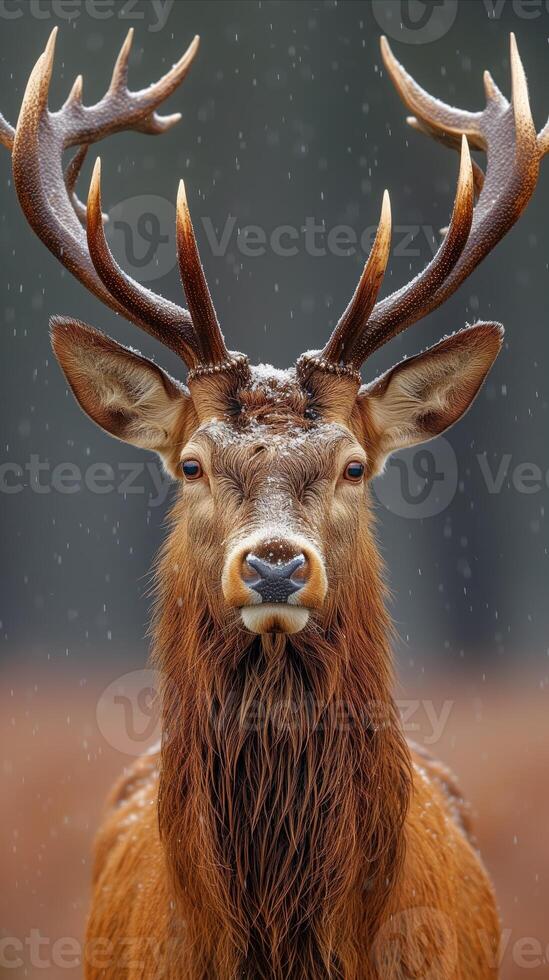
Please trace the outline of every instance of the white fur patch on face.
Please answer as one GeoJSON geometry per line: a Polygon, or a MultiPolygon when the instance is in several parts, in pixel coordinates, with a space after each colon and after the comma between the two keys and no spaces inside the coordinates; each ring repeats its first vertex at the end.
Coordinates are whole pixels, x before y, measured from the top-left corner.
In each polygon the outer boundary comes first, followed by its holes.
{"type": "Polygon", "coordinates": [[[249,631],[260,634],[276,632],[289,634],[301,631],[307,624],[309,617],[309,612],[307,608],[282,604],[263,604],[241,607],[240,611],[243,624],[249,631]]]}

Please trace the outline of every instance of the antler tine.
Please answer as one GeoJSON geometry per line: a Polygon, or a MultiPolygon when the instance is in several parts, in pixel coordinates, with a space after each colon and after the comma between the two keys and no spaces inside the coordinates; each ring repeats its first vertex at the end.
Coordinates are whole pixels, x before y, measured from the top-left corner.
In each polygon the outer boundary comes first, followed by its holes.
{"type": "MultiPolygon", "coordinates": [[[[60,261],[75,275],[87,284],[95,280],[92,264],[87,256],[83,232],[77,221],[65,183],[62,168],[63,141],[52,125],[52,117],[47,106],[57,28],[53,28],[44,51],[37,61],[30,75],[24,95],[12,149],[12,157],[15,187],[24,213],[35,232],[60,261]],[[48,174],[42,175],[43,159],[48,159],[48,174]]],[[[109,300],[100,283],[94,283],[99,291],[98,295],[108,304],[109,300]]]]}
{"type": "Polygon", "coordinates": [[[350,302],[333,331],[330,339],[320,355],[321,360],[337,365],[345,364],[346,354],[350,353],[374,306],[386,269],[389,257],[391,238],[391,212],[389,194],[385,191],[383,197],[380,219],[374,243],[364,267],[358,286],[350,302]]]}
{"type": "MultiPolygon", "coordinates": [[[[186,76],[193,62],[199,47],[199,36],[195,37],[180,59],[159,81],[140,91],[132,92],[127,88],[127,72],[133,36],[131,27],[117,57],[109,87],[104,97],[93,106],[83,106],[80,99],[69,99],[58,113],[51,113],[51,121],[60,120],[65,147],[86,143],[93,143],[105,136],[124,129],[131,129],[150,134],[158,134],[164,132],[182,118],[180,112],[161,117],[156,110],[178,87],[186,76]]],[[[53,31],[49,43],[49,75],[53,64],[55,36],[53,31]]]]}
{"type": "Polygon", "coordinates": [[[100,158],[97,158],[91,180],[87,205],[87,238],[89,253],[98,276],[110,294],[136,323],[179,355],[191,369],[200,361],[197,337],[189,312],[158,295],[153,293],[127,275],[116,262],[107,244],[104,232],[100,182],[101,170],[100,158]]]}
{"type": "MultiPolygon", "coordinates": [[[[537,136],[530,108],[526,76],[518,50],[515,35],[510,33],[510,59],[512,92],[511,101],[515,132],[515,142],[516,150],[515,165],[518,170],[525,170],[534,185],[524,191],[530,190],[522,206],[522,194],[517,199],[516,204],[519,209],[517,214],[520,214],[534,189],[538,174],[539,164],[539,155],[537,151],[537,136]]],[[[520,185],[517,190],[521,190],[520,185]]]]}
{"type": "Polygon", "coordinates": [[[109,87],[109,92],[116,92],[121,88],[125,88],[127,84],[129,61],[134,35],[134,28],[130,27],[117,57],[113,70],[109,87]]]}
{"type": "Polygon", "coordinates": [[[430,295],[443,283],[457,263],[466,244],[472,224],[474,201],[474,180],[467,140],[463,135],[462,140],[460,166],[453,211],[447,233],[436,254],[426,268],[411,282],[376,305],[367,322],[363,321],[361,334],[356,341],[347,359],[351,363],[358,366],[380,346],[396,335],[417,319],[430,295]]]}
{"type": "Polygon", "coordinates": [[[457,198],[451,225],[446,237],[432,262],[415,280],[376,304],[347,362],[356,367],[392,337],[442,304],[458,287],[513,225],[528,202],[536,185],[541,157],[549,150],[549,122],[537,137],[529,106],[527,85],[515,38],[510,36],[510,54],[512,89],[511,103],[504,98],[487,72],[484,77],[487,104],[482,112],[465,112],[448,106],[426,93],[405,71],[393,55],[385,38],[381,42],[385,65],[402,99],[414,115],[409,121],[417,129],[450,146],[456,146],[459,138],[462,144],[462,166],[474,179],[478,199],[471,216],[473,205],[469,178],[462,189],[460,206],[457,198]],[[478,167],[472,172],[468,152],[465,160],[465,136],[474,148],[484,149],[487,155],[486,176],[478,167]]]}
{"type": "Polygon", "coordinates": [[[180,180],[177,198],[176,226],[178,259],[180,273],[191,315],[195,328],[201,351],[201,362],[205,365],[218,365],[231,359],[226,347],[204,273],[199,254],[187,200],[184,181],[180,180]]]}
{"type": "Polygon", "coordinates": [[[380,39],[381,52],[384,64],[389,75],[402,100],[413,113],[410,122],[415,118],[434,135],[439,133],[445,136],[453,136],[459,140],[462,134],[466,135],[471,146],[476,149],[484,148],[482,131],[480,125],[483,113],[458,110],[433,97],[414,81],[395,57],[385,36],[380,39]]]}
{"type": "MultiPolygon", "coordinates": [[[[199,38],[197,34],[177,63],[158,82],[139,92],[133,93],[132,98],[135,102],[139,103],[141,112],[148,109],[149,113],[137,127],[140,131],[153,134],[162,133],[179,121],[181,117],[180,112],[165,116],[161,116],[155,111],[159,104],[164,101],[174,92],[185,77],[199,48],[199,38]]],[[[106,98],[115,100],[120,94],[127,95],[127,80],[129,60],[134,34],[134,29],[130,28],[117,58],[106,98]]]]}
{"type": "Polygon", "coordinates": [[[0,122],[0,139],[12,150],[14,182],[23,211],[36,233],[59,260],[88,288],[117,313],[128,316],[140,327],[177,352],[192,368],[197,365],[199,348],[189,312],[139,286],[117,267],[104,241],[100,203],[98,170],[92,187],[91,204],[88,212],[75,195],[74,189],[88,146],[109,134],[126,128],[157,134],[176,122],[179,116],[161,117],[156,111],[162,101],[172,93],[186,75],[197,51],[198,37],[193,41],[181,59],[159,82],[140,92],[132,93],[127,89],[126,78],[132,35],[130,31],[117,58],[110,86],[105,96],[95,106],[85,107],[82,103],[82,78],[78,76],[63,107],[53,114],[48,108],[48,97],[53,67],[57,28],[53,28],[44,51],[31,72],[24,95],[17,127],[13,134],[8,122],[0,122]],[[62,160],[64,150],[72,145],[80,147],[64,174],[62,160]],[[85,231],[86,217],[91,217],[90,246],[85,231]]]}
{"type": "MultiPolygon", "coordinates": [[[[132,93],[126,87],[127,69],[133,30],[129,31],[117,59],[108,93],[96,105],[89,107],[82,106],[82,75],[78,76],[62,109],[51,114],[48,109],[48,97],[58,29],[56,26],[51,33],[44,51],[35,65],[28,82],[17,129],[21,133],[22,157],[22,177],[25,177],[24,154],[25,147],[31,157],[34,147],[27,142],[32,135],[35,143],[47,143],[48,157],[59,154],[67,147],[95,142],[110,134],[123,129],[133,129],[153,134],[164,132],[181,118],[179,113],[161,117],[156,111],[161,102],[173,92],[186,76],[198,49],[199,40],[196,36],[182,57],[160,81],[140,92],[132,93]]],[[[0,140],[10,151],[15,146],[16,130],[0,115],[0,140]]]]}

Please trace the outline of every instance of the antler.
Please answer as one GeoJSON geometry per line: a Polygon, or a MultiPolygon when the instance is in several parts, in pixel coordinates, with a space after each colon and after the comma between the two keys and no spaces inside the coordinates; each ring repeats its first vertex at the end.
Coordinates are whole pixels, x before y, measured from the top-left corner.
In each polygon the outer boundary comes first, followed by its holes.
{"type": "MultiPolygon", "coordinates": [[[[215,313],[203,323],[199,320],[194,323],[189,311],[146,289],[123,272],[114,261],[104,238],[99,185],[99,164],[94,170],[87,210],[74,193],[74,188],[89,145],[115,132],[130,129],[149,134],[160,134],[180,120],[180,113],[161,117],[157,108],[183,81],[195,57],[199,41],[196,36],[186,52],[165,76],[144,90],[132,93],[127,86],[127,73],[133,33],[131,28],[116,60],[108,92],[96,105],[84,106],[82,102],[82,77],[78,76],[63,107],[57,112],[49,112],[48,98],[53,66],[57,28],[53,29],[43,54],[38,60],[29,78],[16,130],[0,115],[0,141],[12,151],[14,182],[23,211],[37,235],[70,272],[112,309],[126,317],[180,355],[190,368],[200,373],[221,366],[231,366],[234,360],[226,349],[215,313]],[[80,147],[64,175],[62,162],[63,152],[74,145],[80,147]]],[[[195,243],[185,251],[187,283],[195,282],[197,291],[208,293],[190,220],[187,224],[186,241],[195,243]]],[[[203,311],[195,303],[197,314],[203,311]]]]}
{"type": "Polygon", "coordinates": [[[413,80],[395,58],[386,39],[381,38],[381,50],[385,66],[399,94],[413,114],[407,121],[414,128],[432,136],[444,144],[461,150],[460,176],[452,220],[441,246],[431,262],[419,276],[368,310],[360,306],[360,287],[333,332],[329,342],[316,360],[316,366],[355,374],[366,358],[392,338],[439,306],[450,296],[513,225],[526,206],[536,186],[540,161],[549,150],[549,122],[537,136],[530,111],[526,79],[515,40],[511,33],[510,48],[512,92],[511,103],[502,94],[487,71],[484,76],[487,104],[482,112],[469,112],[455,109],[432,97],[413,80]],[[467,148],[467,140],[474,149],[483,150],[487,156],[486,176],[476,163],[472,169],[467,148]],[[474,206],[473,189],[479,196],[474,206]]]}

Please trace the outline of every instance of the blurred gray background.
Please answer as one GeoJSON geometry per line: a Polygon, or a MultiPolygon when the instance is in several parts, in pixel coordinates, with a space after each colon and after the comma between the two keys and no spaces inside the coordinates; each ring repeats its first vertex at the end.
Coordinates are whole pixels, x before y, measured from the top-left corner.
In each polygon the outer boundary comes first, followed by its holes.
{"type": "MultiPolygon", "coordinates": [[[[337,226],[345,225],[369,243],[385,186],[390,189],[396,230],[386,292],[419,271],[432,254],[433,235],[449,218],[457,170],[457,156],[407,128],[403,108],[381,66],[378,36],[388,30],[397,57],[430,92],[468,109],[483,106],[482,70],[489,66],[501,88],[509,94],[509,30],[515,30],[528,76],[534,117],[540,128],[549,109],[547,98],[549,16],[542,6],[485,3],[245,2],[102,4],[6,1],[0,13],[2,111],[15,123],[28,74],[55,23],[60,29],[50,105],[61,105],[77,72],[83,72],[85,102],[102,96],[118,49],[130,25],[137,31],[129,76],[133,87],[144,87],[169,67],[198,32],[203,43],[192,71],[167,108],[184,113],[182,122],[162,138],[123,133],[101,144],[104,202],[111,215],[110,242],[125,268],[165,295],[180,300],[173,236],[173,209],[178,179],[184,175],[209,282],[229,345],[283,367],[303,350],[321,345],[356,284],[365,251],[339,244],[337,226]],[[282,224],[296,229],[280,243],[296,254],[282,256],[270,236],[282,224]],[[244,237],[248,225],[259,226],[267,241],[262,248],[256,230],[244,237]]],[[[389,564],[402,663],[416,657],[476,663],[537,656],[544,668],[548,655],[547,552],[547,369],[549,342],[547,325],[549,174],[543,173],[533,202],[517,226],[447,305],[383,350],[368,367],[368,377],[478,317],[502,320],[507,328],[505,348],[472,412],[449,433],[450,462],[443,451],[443,509],[399,506],[398,496],[418,474],[436,472],[439,449],[391,468],[379,508],[381,545],[389,564]],[[532,463],[525,493],[515,469],[532,463]]],[[[181,364],[142,333],[106,310],[63,270],[27,227],[11,185],[9,154],[0,153],[2,276],[2,455],[11,466],[2,470],[2,650],[5,657],[42,664],[54,658],[120,658],[139,665],[146,659],[147,573],[163,533],[167,489],[158,497],[150,470],[138,476],[124,495],[120,465],[155,462],[102,434],[77,408],[50,353],[47,325],[50,313],[72,314],[139,348],[181,376],[181,364]],[[89,466],[97,461],[114,467],[113,491],[96,494],[85,485],[89,466]],[[77,467],[82,479],[60,477],[54,468],[65,462],[77,467]]],[[[79,187],[84,198],[95,153],[93,148],[79,187]]]]}
{"type": "MultiPolygon", "coordinates": [[[[83,72],[86,103],[101,97],[128,26],[136,30],[129,80],[134,88],[145,87],[173,64],[197,32],[203,37],[198,59],[166,111],[183,111],[183,122],[161,138],[123,133],[92,149],[79,186],[84,199],[96,151],[101,153],[110,245],[125,268],[155,290],[179,302],[182,294],[175,268],[174,207],[179,177],[185,178],[202,257],[229,346],[281,367],[290,364],[302,350],[321,346],[354,289],[377,221],[384,187],[390,188],[395,230],[385,293],[423,269],[451,212],[458,164],[456,155],[406,127],[404,109],[380,65],[379,34],[388,33],[397,57],[429,92],[467,109],[483,107],[482,70],[489,67],[502,90],[509,95],[509,31],[515,31],[528,76],[534,117],[540,129],[549,113],[548,4],[527,0],[330,2],[199,2],[88,0],[0,0],[0,110],[15,124],[27,78],[54,25],[60,28],[50,106],[61,106],[77,73],[83,72]]],[[[134,710],[150,676],[146,674],[149,571],[162,537],[171,493],[154,458],[106,437],[78,409],[49,350],[48,317],[54,312],[77,317],[140,349],[180,377],[183,366],[140,331],[106,310],[60,267],[26,225],[12,187],[9,154],[0,146],[2,290],[2,391],[0,486],[2,567],[0,708],[2,803],[0,870],[4,884],[0,931],[22,943],[38,928],[49,944],[38,967],[27,945],[18,961],[12,945],[0,960],[0,976],[67,976],[51,956],[54,939],[82,936],[90,875],[91,843],[108,786],[144,745],[150,719],[139,712],[131,739],[113,693],[129,670],[134,710]]],[[[381,548],[388,563],[405,731],[456,769],[476,812],[480,846],[496,885],[505,932],[502,978],[547,977],[547,955],[522,956],[520,942],[528,936],[546,951],[549,893],[548,580],[548,360],[549,162],[532,202],[516,227],[445,307],[383,349],[367,367],[366,379],[478,317],[504,321],[506,346],[471,412],[445,437],[393,460],[374,487],[381,548]]]]}

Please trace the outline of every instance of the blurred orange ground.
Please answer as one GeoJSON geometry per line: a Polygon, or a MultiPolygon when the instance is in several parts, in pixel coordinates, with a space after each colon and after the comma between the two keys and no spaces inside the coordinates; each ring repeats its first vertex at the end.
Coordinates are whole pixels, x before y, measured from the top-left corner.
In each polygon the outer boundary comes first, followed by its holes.
{"type": "MultiPolygon", "coordinates": [[[[58,978],[83,975],[81,965],[72,966],[83,934],[90,872],[91,842],[108,788],[130,758],[108,745],[98,728],[95,711],[100,695],[117,674],[104,669],[88,676],[85,684],[72,668],[51,662],[41,678],[19,671],[4,671],[0,698],[2,742],[1,920],[3,936],[19,938],[23,947],[4,946],[1,977],[58,978]],[[18,958],[23,965],[7,967],[6,962],[18,958]]],[[[455,770],[466,795],[474,806],[480,848],[496,885],[504,932],[501,975],[506,980],[548,977],[549,915],[549,727],[548,694],[528,672],[484,683],[481,696],[477,684],[456,676],[423,680],[416,691],[413,683],[401,684],[398,697],[403,699],[411,738],[427,747],[455,770]],[[440,718],[444,707],[447,715],[442,734],[433,741],[433,717],[440,718]]]]}

